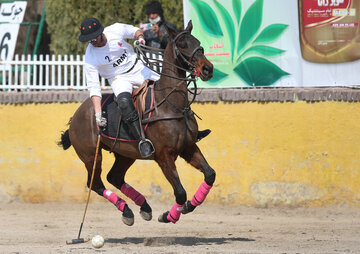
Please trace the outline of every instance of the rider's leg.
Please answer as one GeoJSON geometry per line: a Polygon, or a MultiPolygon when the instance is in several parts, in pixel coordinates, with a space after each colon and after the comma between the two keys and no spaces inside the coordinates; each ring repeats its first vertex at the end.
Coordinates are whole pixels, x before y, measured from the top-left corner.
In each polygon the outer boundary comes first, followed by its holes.
{"type": "Polygon", "coordinates": [[[141,137],[141,129],[139,117],[131,97],[131,94],[127,92],[122,92],[117,96],[117,100],[121,115],[122,115],[124,121],[128,126],[129,127],[132,134],[139,142],[139,150],[142,157],[145,158],[151,156],[154,151],[154,149],[152,144],[149,139],[142,140],[141,137]]]}
{"type": "MultiPolygon", "coordinates": [[[[118,105],[124,121],[129,127],[131,132],[139,142],[139,150],[142,157],[148,157],[155,151],[151,142],[149,139],[141,140],[141,134],[139,118],[133,102],[131,96],[133,89],[134,84],[141,84],[141,74],[139,78],[137,74],[134,70],[124,75],[115,76],[110,82],[111,86],[114,93],[117,98],[118,105]]],[[[137,70],[139,62],[134,69],[137,70]]]]}
{"type": "Polygon", "coordinates": [[[197,141],[199,141],[207,136],[211,133],[211,130],[209,129],[204,129],[206,130],[198,131],[197,137],[197,141]]]}

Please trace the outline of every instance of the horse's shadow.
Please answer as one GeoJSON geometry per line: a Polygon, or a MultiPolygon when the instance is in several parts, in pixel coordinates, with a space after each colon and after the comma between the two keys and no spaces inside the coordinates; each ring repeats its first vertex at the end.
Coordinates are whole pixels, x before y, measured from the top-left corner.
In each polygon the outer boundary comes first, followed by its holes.
{"type": "Polygon", "coordinates": [[[146,246],[159,246],[176,245],[189,246],[213,244],[225,244],[233,242],[241,242],[256,241],[253,239],[247,238],[233,237],[227,238],[223,237],[217,238],[212,238],[190,237],[126,237],[124,238],[109,238],[105,239],[106,244],[107,243],[132,244],[142,244],[146,246]]]}

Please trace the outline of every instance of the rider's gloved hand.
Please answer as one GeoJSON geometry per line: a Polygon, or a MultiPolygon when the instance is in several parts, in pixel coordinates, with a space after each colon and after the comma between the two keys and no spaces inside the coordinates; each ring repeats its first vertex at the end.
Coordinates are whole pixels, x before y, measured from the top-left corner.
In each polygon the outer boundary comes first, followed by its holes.
{"type": "Polygon", "coordinates": [[[134,46],[145,45],[145,39],[144,38],[140,38],[134,41],[134,46]]]}
{"type": "Polygon", "coordinates": [[[107,124],[107,119],[103,117],[102,118],[102,113],[100,112],[96,113],[95,114],[96,122],[99,127],[105,127],[107,124]]]}

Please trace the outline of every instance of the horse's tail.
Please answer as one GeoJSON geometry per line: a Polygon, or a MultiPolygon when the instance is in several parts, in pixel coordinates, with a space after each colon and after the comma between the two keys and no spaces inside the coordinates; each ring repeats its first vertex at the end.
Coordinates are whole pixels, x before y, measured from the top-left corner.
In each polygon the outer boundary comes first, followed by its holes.
{"type": "Polygon", "coordinates": [[[64,131],[66,132],[62,132],[61,137],[61,139],[57,144],[65,150],[67,150],[71,145],[71,143],[69,135],[69,130],[64,131]]]}
{"type": "MultiPolygon", "coordinates": [[[[67,131],[62,132],[61,136],[61,140],[57,142],[57,145],[61,147],[65,150],[66,150],[72,145],[71,142],[69,135],[69,129],[65,130],[67,131]]],[[[70,125],[72,120],[72,119],[71,117],[67,125],[70,125]]]]}

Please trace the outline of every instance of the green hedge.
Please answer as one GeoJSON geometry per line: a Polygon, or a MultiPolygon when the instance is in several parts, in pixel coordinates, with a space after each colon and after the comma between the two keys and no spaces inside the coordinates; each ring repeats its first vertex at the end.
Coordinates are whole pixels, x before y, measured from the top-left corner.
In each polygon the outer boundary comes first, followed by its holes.
{"type": "MultiPolygon", "coordinates": [[[[148,1],[140,0],[55,0],[46,0],[46,21],[48,25],[48,31],[51,37],[50,49],[53,54],[84,54],[87,43],[81,43],[77,40],[80,33],[79,27],[82,21],[88,17],[95,17],[100,20],[103,26],[107,26],[116,22],[131,24],[136,26],[141,23],[147,23],[148,19],[145,10],[145,5],[148,1]]],[[[176,24],[177,28],[183,29],[183,11],[182,0],[158,0],[162,3],[165,18],[170,22],[176,24]]]]}

